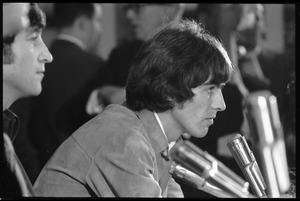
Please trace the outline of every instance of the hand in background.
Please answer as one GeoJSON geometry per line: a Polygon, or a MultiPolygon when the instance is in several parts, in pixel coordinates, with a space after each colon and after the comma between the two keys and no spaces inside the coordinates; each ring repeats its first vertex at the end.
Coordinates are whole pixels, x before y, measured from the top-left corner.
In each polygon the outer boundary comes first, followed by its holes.
{"type": "Polygon", "coordinates": [[[104,108],[109,104],[120,104],[125,101],[125,92],[124,88],[110,85],[106,85],[104,86],[96,89],[92,91],[87,102],[86,107],[86,111],[89,115],[93,115],[101,113],[104,108]]]}

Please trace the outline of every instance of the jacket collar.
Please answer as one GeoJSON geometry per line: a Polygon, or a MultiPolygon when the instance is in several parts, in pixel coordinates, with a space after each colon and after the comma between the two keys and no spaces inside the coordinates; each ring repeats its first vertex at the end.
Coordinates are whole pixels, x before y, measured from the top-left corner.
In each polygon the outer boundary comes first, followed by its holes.
{"type": "Polygon", "coordinates": [[[147,133],[150,140],[150,142],[153,148],[154,148],[155,154],[161,153],[162,157],[163,157],[167,160],[170,160],[169,151],[169,146],[168,141],[166,137],[162,131],[154,115],[154,113],[148,110],[145,109],[135,113],[137,114],[137,115],[140,119],[147,133]]]}

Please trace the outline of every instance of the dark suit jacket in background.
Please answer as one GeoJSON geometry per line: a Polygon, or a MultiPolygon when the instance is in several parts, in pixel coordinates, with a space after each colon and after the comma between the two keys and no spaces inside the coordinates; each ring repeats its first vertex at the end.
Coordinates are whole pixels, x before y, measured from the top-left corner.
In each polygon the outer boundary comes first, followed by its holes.
{"type": "Polygon", "coordinates": [[[42,92],[38,97],[33,97],[31,101],[32,111],[29,123],[29,130],[33,143],[36,147],[40,156],[40,167],[43,167],[46,162],[61,143],[73,132],[84,123],[91,118],[91,117],[86,114],[85,109],[86,102],[90,93],[94,87],[93,82],[91,81],[103,64],[103,60],[99,57],[83,50],[75,44],[65,40],[55,39],[51,47],[50,51],[53,57],[53,62],[46,65],[46,69],[45,76],[42,82],[42,92]]]}
{"type": "Polygon", "coordinates": [[[134,41],[125,42],[122,44],[116,47],[112,50],[106,63],[105,62],[105,67],[100,69],[98,73],[97,80],[95,80],[95,81],[99,87],[106,85],[112,85],[121,87],[125,87],[131,64],[135,56],[142,44],[142,42],[138,40],[134,40],[134,41]]]}

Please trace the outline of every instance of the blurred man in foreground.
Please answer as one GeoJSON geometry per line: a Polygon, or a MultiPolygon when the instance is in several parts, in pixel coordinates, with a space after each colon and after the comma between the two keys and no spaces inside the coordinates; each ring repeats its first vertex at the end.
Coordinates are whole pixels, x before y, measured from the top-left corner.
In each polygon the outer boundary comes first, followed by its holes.
{"type": "Polygon", "coordinates": [[[40,94],[42,89],[41,82],[44,76],[45,68],[45,63],[52,62],[52,56],[45,45],[41,37],[42,31],[45,27],[45,16],[36,3],[4,3],[3,6],[3,134],[1,137],[1,155],[0,164],[1,168],[0,181],[0,198],[10,198],[34,195],[30,181],[19,160],[15,153],[12,141],[17,134],[19,121],[17,116],[8,109],[12,103],[21,98],[31,96],[35,96],[40,94]]]}

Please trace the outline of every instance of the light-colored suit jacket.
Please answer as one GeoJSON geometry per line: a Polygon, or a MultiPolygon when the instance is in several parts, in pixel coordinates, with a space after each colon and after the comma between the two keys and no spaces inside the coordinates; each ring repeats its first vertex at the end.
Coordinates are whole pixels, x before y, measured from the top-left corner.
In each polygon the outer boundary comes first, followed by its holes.
{"type": "Polygon", "coordinates": [[[80,197],[98,196],[103,197],[183,197],[182,191],[179,185],[174,180],[169,173],[171,162],[168,151],[168,142],[157,122],[153,113],[149,111],[143,111],[143,119],[141,120],[138,114],[121,105],[109,105],[103,112],[82,126],[67,139],[57,150],[43,169],[34,186],[35,193],[39,196],[80,197]]]}

